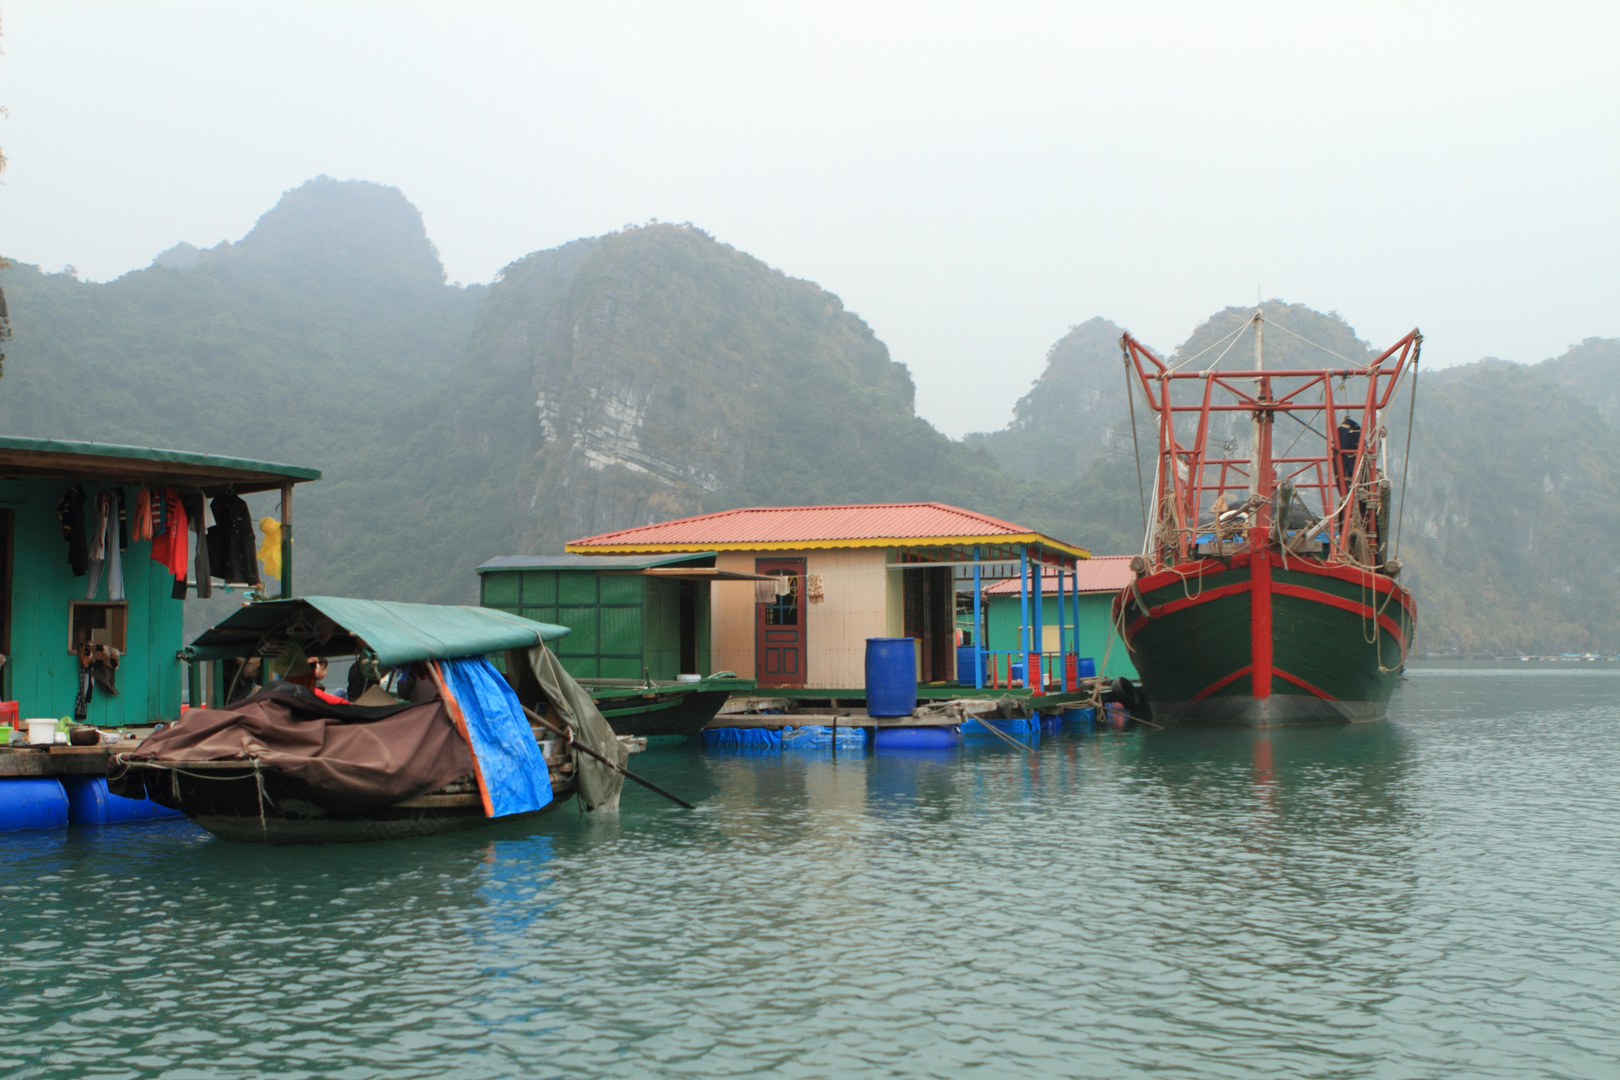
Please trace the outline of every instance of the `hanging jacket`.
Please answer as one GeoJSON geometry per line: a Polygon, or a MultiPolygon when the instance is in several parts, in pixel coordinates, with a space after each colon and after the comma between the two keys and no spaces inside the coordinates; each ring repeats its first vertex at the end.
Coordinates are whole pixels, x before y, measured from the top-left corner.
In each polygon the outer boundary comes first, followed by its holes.
{"type": "Polygon", "coordinates": [[[68,562],[75,576],[85,576],[89,561],[88,544],[89,540],[85,512],[86,495],[82,485],[76,483],[64,493],[56,508],[61,524],[61,534],[68,547],[68,562]]]}
{"type": "Polygon", "coordinates": [[[210,504],[216,524],[209,528],[207,542],[215,574],[232,583],[261,584],[255,554],[255,539],[251,517],[246,502],[238,496],[228,494],[216,497],[210,504]]]}
{"type": "Polygon", "coordinates": [[[161,534],[155,537],[152,544],[151,557],[162,565],[183,584],[188,574],[188,522],[178,494],[174,488],[162,488],[159,497],[163,504],[166,527],[161,534]]]}

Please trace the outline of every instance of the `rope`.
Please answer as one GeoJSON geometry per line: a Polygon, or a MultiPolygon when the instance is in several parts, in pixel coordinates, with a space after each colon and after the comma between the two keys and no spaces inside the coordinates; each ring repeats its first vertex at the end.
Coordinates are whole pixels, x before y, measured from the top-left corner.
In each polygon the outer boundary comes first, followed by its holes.
{"type": "Polygon", "coordinates": [[[1130,361],[1128,353],[1122,343],[1122,354],[1125,365],[1125,375],[1127,383],[1127,394],[1130,410],[1130,419],[1133,442],[1133,457],[1135,461],[1141,507],[1142,524],[1144,535],[1148,532],[1145,489],[1141,468],[1139,444],[1134,407],[1134,395],[1130,361]]]}
{"type": "Polygon", "coordinates": [[[1198,353],[1169,369],[1172,373],[1179,370],[1220,345],[1224,342],[1241,334],[1250,324],[1246,322],[1236,329],[1213,343],[1198,353]]]}
{"type": "Polygon", "coordinates": [[[1362,367],[1368,366],[1365,360],[1358,362],[1334,351],[1291,330],[1287,327],[1274,319],[1268,318],[1266,321],[1294,337],[1353,366],[1362,367]]]}
{"type": "MultiPolygon", "coordinates": [[[[1232,341],[1216,358],[1204,372],[1206,376],[1213,372],[1224,357],[1237,343],[1235,336],[1232,341]]],[[[1253,323],[1246,323],[1237,332],[1240,336],[1243,329],[1247,329],[1253,323]]]]}
{"type": "Polygon", "coordinates": [[[1400,498],[1397,515],[1394,542],[1391,552],[1391,557],[1398,556],[1404,515],[1404,504],[1410,458],[1410,452],[1412,433],[1415,421],[1415,400],[1418,378],[1418,366],[1420,361],[1422,340],[1420,336],[1415,343],[1412,368],[1408,426],[1403,462],[1400,498]]]}

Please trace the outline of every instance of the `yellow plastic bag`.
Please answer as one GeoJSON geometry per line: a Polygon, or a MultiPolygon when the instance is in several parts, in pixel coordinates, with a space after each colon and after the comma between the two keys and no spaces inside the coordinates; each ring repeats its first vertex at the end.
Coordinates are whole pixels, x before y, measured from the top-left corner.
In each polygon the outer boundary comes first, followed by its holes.
{"type": "Polygon", "coordinates": [[[263,568],[265,577],[271,579],[279,579],[282,572],[281,524],[274,518],[267,516],[260,520],[260,527],[264,538],[257,551],[257,557],[263,568]]]}

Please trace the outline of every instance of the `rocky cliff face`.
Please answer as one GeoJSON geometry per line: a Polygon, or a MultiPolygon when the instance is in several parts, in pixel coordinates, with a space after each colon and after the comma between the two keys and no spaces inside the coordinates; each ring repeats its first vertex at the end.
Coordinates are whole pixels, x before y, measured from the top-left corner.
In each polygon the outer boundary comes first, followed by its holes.
{"type": "Polygon", "coordinates": [[[473,370],[508,373],[529,387],[531,458],[526,467],[530,512],[524,544],[554,545],[573,537],[757,500],[781,502],[859,488],[878,457],[901,448],[906,433],[938,436],[912,413],[912,380],[862,320],[845,310],[837,297],[808,282],[792,279],[688,226],[650,225],[528,256],[506,268],[480,316],[469,365],[473,370]]]}

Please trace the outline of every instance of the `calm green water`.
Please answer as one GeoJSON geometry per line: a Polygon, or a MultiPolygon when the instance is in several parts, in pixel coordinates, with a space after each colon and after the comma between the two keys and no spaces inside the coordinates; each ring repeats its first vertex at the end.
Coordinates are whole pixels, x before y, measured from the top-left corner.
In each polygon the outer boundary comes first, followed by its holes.
{"type": "Polygon", "coordinates": [[[664,748],[634,758],[636,767],[703,804],[690,814],[632,792],[618,821],[586,822],[569,810],[533,827],[502,827],[428,841],[272,851],[214,841],[185,823],[0,836],[0,1074],[21,1077],[958,1076],[1615,1077],[1620,1064],[1620,671],[1575,664],[1551,670],[1415,671],[1385,723],[1342,730],[1253,733],[1102,732],[1046,738],[1032,757],[986,742],[946,756],[753,757],[664,748]]]}

